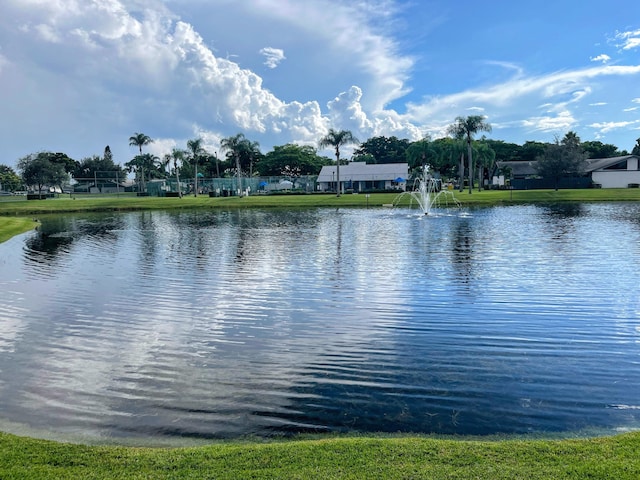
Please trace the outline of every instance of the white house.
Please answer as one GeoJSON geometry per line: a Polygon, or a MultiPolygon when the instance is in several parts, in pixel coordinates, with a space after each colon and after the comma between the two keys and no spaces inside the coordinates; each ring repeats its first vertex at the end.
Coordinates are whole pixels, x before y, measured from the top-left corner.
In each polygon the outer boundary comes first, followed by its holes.
{"type": "Polygon", "coordinates": [[[598,184],[605,188],[627,188],[631,185],[640,185],[640,157],[636,155],[627,155],[625,156],[601,159],[589,159],[587,171],[591,172],[591,177],[594,184],[598,184]]]}
{"type": "MultiPolygon", "coordinates": [[[[352,162],[346,165],[340,165],[340,190],[343,194],[347,189],[356,192],[372,190],[389,190],[398,189],[405,190],[409,171],[408,163],[367,164],[364,162],[352,162]]],[[[317,179],[317,190],[324,192],[335,192],[337,179],[336,176],[336,166],[332,165],[323,167],[317,179]]]]}

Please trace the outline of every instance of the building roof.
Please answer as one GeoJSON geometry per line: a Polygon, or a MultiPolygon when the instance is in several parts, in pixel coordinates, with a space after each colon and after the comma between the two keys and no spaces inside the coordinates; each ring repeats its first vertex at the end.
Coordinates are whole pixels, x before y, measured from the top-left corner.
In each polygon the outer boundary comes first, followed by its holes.
{"type": "MultiPolygon", "coordinates": [[[[364,162],[352,162],[346,165],[340,165],[340,181],[365,181],[388,180],[394,180],[397,178],[407,179],[408,175],[408,163],[367,164],[364,162]]],[[[331,182],[335,181],[336,166],[332,165],[323,167],[317,179],[318,182],[331,182]]]]}
{"type": "Polygon", "coordinates": [[[592,172],[598,170],[602,170],[622,162],[627,161],[632,158],[640,158],[636,155],[624,155],[626,156],[613,157],[609,158],[597,159],[587,159],[587,167],[586,172],[592,172]]]}
{"type": "Polygon", "coordinates": [[[510,168],[513,176],[522,176],[537,175],[537,161],[498,161],[497,164],[498,168],[510,168]]]}

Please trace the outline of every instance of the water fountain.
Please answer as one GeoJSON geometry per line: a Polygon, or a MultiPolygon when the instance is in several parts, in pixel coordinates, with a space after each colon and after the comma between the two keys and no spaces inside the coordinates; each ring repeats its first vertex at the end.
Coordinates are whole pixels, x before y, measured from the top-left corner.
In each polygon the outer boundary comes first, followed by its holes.
{"type": "Polygon", "coordinates": [[[419,178],[414,182],[414,191],[404,192],[397,196],[393,203],[393,207],[397,206],[404,196],[410,196],[411,200],[410,208],[414,200],[418,204],[424,215],[429,215],[434,204],[440,204],[441,196],[447,206],[450,199],[456,206],[460,206],[460,201],[459,203],[452,192],[443,187],[441,179],[433,177],[429,172],[429,165],[423,167],[423,171],[419,178]]]}

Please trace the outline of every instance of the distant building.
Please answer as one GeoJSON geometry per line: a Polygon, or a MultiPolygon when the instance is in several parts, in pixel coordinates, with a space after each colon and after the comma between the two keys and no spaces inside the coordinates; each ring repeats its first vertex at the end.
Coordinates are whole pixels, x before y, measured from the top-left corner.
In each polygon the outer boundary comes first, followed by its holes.
{"type": "Polygon", "coordinates": [[[598,184],[603,188],[626,188],[640,185],[640,157],[636,155],[627,155],[625,156],[601,159],[592,159],[588,160],[592,180],[594,184],[598,184]]]}
{"type": "MultiPolygon", "coordinates": [[[[570,178],[560,183],[560,188],[572,188],[597,185],[603,188],[628,188],[640,185],[640,157],[636,155],[628,155],[616,157],[597,159],[587,159],[585,163],[585,181],[577,183],[570,178]]],[[[510,171],[512,184],[515,189],[553,188],[551,179],[540,179],[537,172],[537,161],[506,161],[508,162],[496,162],[499,169],[510,171]]]]}
{"type": "MultiPolygon", "coordinates": [[[[350,191],[357,192],[379,190],[405,190],[409,171],[407,163],[367,164],[364,162],[352,162],[346,165],[340,165],[340,190],[342,193],[350,191]]],[[[337,192],[336,166],[332,165],[323,167],[316,181],[317,191],[326,192],[337,192]]]]}

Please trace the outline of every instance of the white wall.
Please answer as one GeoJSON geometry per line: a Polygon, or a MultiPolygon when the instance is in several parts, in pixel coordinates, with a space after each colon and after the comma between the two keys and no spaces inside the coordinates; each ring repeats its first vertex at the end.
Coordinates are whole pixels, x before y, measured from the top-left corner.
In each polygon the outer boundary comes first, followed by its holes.
{"type": "Polygon", "coordinates": [[[629,183],[635,183],[640,184],[640,171],[637,170],[633,171],[626,171],[622,170],[620,171],[596,171],[592,172],[592,179],[594,183],[601,184],[603,188],[627,188],[629,183]]]}

